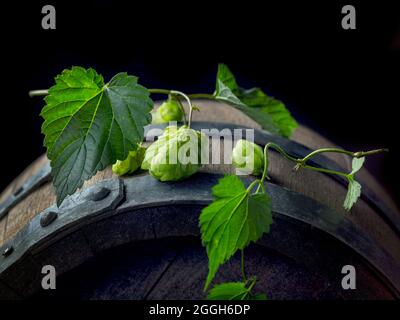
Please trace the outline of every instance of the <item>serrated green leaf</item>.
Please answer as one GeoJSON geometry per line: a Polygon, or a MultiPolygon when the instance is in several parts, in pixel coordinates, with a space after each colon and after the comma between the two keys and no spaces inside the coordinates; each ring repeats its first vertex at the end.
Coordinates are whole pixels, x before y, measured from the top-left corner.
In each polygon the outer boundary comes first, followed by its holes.
{"type": "Polygon", "coordinates": [[[227,66],[221,63],[218,67],[215,95],[216,99],[229,104],[235,107],[247,115],[261,125],[262,128],[272,133],[281,135],[285,137],[289,137],[298,125],[295,120],[282,102],[266,95],[260,88],[254,88],[246,90],[238,86],[234,77],[227,66]]]}
{"type": "Polygon", "coordinates": [[[354,178],[355,173],[359,171],[363,165],[364,161],[365,161],[365,157],[360,157],[362,158],[353,158],[352,163],[352,170],[348,176],[348,189],[345,200],[343,206],[348,212],[357,201],[361,194],[361,186],[354,178]]]}
{"type": "Polygon", "coordinates": [[[352,177],[348,179],[349,183],[348,185],[348,189],[345,200],[343,205],[345,209],[349,211],[352,207],[357,201],[361,194],[361,185],[355,180],[352,177]]]}
{"type": "Polygon", "coordinates": [[[225,283],[219,284],[213,287],[210,291],[207,297],[208,300],[266,300],[267,298],[265,294],[255,294],[254,296],[244,282],[229,282],[225,283]]]}
{"type": "Polygon", "coordinates": [[[365,161],[365,157],[360,157],[362,158],[353,158],[352,163],[352,170],[350,174],[353,175],[360,170],[363,165],[365,161]]]}
{"type": "Polygon", "coordinates": [[[273,98],[268,96],[259,88],[254,88],[247,90],[241,90],[239,96],[242,102],[249,107],[253,109],[261,110],[262,114],[268,114],[272,120],[274,129],[268,129],[272,127],[269,122],[265,122],[263,128],[270,131],[273,130],[278,130],[280,135],[286,137],[290,137],[294,130],[297,128],[298,124],[286,108],[282,101],[273,98]]]}
{"type": "Polygon", "coordinates": [[[211,204],[202,210],[200,217],[200,224],[203,244],[206,248],[209,261],[209,271],[205,287],[207,288],[214,277],[220,265],[226,262],[237,250],[245,248],[251,241],[255,242],[261,237],[263,233],[267,233],[272,222],[271,203],[269,196],[263,193],[250,194],[244,187],[240,179],[236,176],[224,176],[213,189],[213,195],[215,199],[211,204]]]}
{"type": "Polygon", "coordinates": [[[218,85],[219,89],[218,94],[216,97],[217,100],[228,104],[243,112],[262,126],[262,128],[268,131],[273,134],[281,135],[279,128],[275,124],[271,116],[267,113],[261,108],[251,108],[244,103],[222,82],[219,80],[216,82],[220,84],[218,85]]]}
{"type": "Polygon", "coordinates": [[[254,294],[256,295],[251,295],[249,296],[249,300],[268,300],[267,296],[264,294],[254,294]]]}
{"type": "Polygon", "coordinates": [[[83,183],[97,172],[119,160],[124,160],[129,152],[137,148],[137,144],[143,140],[144,132],[144,126],[150,123],[151,119],[150,111],[153,103],[149,96],[148,90],[137,83],[138,78],[124,73],[120,73],[113,77],[109,83],[105,85],[102,77],[95,70],[78,67],[73,67],[56,77],[56,84],[49,89],[49,94],[45,97],[46,104],[41,113],[45,121],[42,126],[42,131],[45,136],[45,144],[48,156],[51,161],[53,180],[57,195],[57,202],[59,206],[66,196],[74,193],[83,183]]]}
{"type": "Polygon", "coordinates": [[[239,93],[239,87],[234,76],[227,66],[227,65],[220,63],[218,66],[217,77],[216,86],[216,90],[214,94],[214,95],[218,96],[220,91],[223,89],[220,86],[221,83],[225,86],[229,88],[232,92],[235,95],[239,93]]]}
{"type": "Polygon", "coordinates": [[[214,286],[210,291],[207,297],[208,300],[243,300],[246,296],[248,294],[248,290],[243,282],[230,282],[228,283],[224,283],[214,286]]]}

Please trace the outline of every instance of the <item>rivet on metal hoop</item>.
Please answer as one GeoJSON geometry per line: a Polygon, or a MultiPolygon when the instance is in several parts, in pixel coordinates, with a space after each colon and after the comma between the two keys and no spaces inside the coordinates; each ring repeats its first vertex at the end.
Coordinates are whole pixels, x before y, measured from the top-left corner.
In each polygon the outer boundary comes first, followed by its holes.
{"type": "Polygon", "coordinates": [[[5,248],[2,254],[4,257],[8,257],[14,250],[15,249],[11,246],[6,248],[5,248]]]}
{"type": "Polygon", "coordinates": [[[102,200],[107,197],[110,193],[111,192],[110,189],[103,187],[100,190],[89,195],[87,199],[93,201],[98,201],[102,200]]]}
{"type": "Polygon", "coordinates": [[[45,227],[49,225],[58,217],[58,213],[54,211],[48,211],[44,213],[43,213],[40,219],[40,223],[41,227],[45,227]]]}

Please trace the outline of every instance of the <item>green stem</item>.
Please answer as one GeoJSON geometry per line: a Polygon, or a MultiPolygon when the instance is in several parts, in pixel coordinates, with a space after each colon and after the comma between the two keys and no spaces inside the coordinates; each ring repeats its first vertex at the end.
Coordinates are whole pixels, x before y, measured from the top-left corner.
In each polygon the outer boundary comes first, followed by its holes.
{"type": "Polygon", "coordinates": [[[179,91],[172,90],[171,89],[170,94],[180,95],[187,101],[189,108],[189,114],[188,125],[189,129],[191,127],[191,123],[193,110],[193,106],[192,106],[190,98],[185,94],[184,93],[179,91]]]}
{"type": "Polygon", "coordinates": [[[183,115],[183,120],[185,126],[187,124],[186,115],[184,108],[180,100],[180,97],[176,96],[175,96],[181,111],[182,111],[183,115]]]}
{"type": "MultiPolygon", "coordinates": [[[[339,175],[342,176],[347,177],[347,174],[345,173],[333,170],[321,168],[316,167],[307,165],[304,164],[304,159],[309,159],[310,155],[320,153],[319,151],[322,150],[322,152],[339,152],[349,154],[349,151],[344,150],[340,149],[331,148],[319,149],[315,151],[312,152],[308,155],[302,159],[295,158],[291,156],[279,146],[273,143],[268,143],[265,148],[266,151],[269,147],[274,149],[280,153],[287,159],[300,165],[305,168],[312,170],[326,173],[339,175]]],[[[267,172],[267,168],[264,168],[264,172],[267,172]]]]}
{"type": "Polygon", "coordinates": [[[189,94],[190,99],[209,99],[214,100],[216,99],[214,95],[212,94],[199,93],[197,94],[189,94]]]}
{"type": "MultiPolygon", "coordinates": [[[[187,102],[189,106],[189,113],[188,126],[190,129],[191,124],[193,109],[190,98],[184,93],[180,91],[164,89],[154,88],[152,89],[148,89],[150,93],[157,94],[177,95],[182,96],[187,102]]],[[[179,99],[178,98],[179,103],[184,114],[185,114],[183,107],[179,99]]],[[[184,122],[186,126],[186,115],[184,122]]]]}
{"type": "Polygon", "coordinates": [[[247,280],[245,269],[245,264],[244,253],[244,249],[241,249],[241,267],[243,282],[245,283],[247,280]]]}
{"type": "Polygon", "coordinates": [[[155,88],[151,89],[148,89],[149,92],[153,94],[164,94],[168,95],[172,93],[170,92],[173,90],[164,89],[155,88]]]}
{"type": "Polygon", "coordinates": [[[280,153],[287,159],[294,162],[298,162],[300,160],[291,156],[284,150],[278,145],[274,143],[270,142],[266,144],[265,148],[265,152],[270,148],[272,148],[279,152],[280,153]]]}
{"type": "Polygon", "coordinates": [[[260,184],[261,180],[257,179],[255,180],[250,184],[246,190],[247,192],[251,192],[251,191],[255,184],[258,184],[256,183],[260,184]]]}
{"type": "Polygon", "coordinates": [[[267,177],[268,163],[268,158],[267,154],[269,145],[269,142],[264,148],[264,166],[261,181],[260,185],[262,185],[263,184],[266,177],[267,177]]]}
{"type": "Polygon", "coordinates": [[[30,97],[41,96],[47,95],[48,94],[48,90],[46,89],[42,89],[40,90],[32,90],[28,92],[30,93],[28,93],[30,97]]]}
{"type": "Polygon", "coordinates": [[[305,164],[307,160],[308,160],[314,156],[321,153],[339,153],[349,155],[349,156],[358,158],[384,152],[388,152],[388,149],[379,149],[363,152],[365,151],[354,152],[346,150],[335,148],[322,148],[312,152],[302,159],[301,160],[301,164],[305,164]]]}
{"type": "Polygon", "coordinates": [[[248,289],[249,294],[253,288],[255,284],[257,279],[255,278],[257,277],[253,277],[251,280],[251,283],[248,289]]]}
{"type": "Polygon", "coordinates": [[[260,183],[256,191],[256,193],[258,193],[261,187],[264,193],[265,193],[264,185],[264,181],[267,176],[268,166],[268,158],[267,154],[268,148],[270,143],[267,143],[267,146],[266,144],[263,151],[264,155],[264,166],[261,181],[260,179],[260,183]]]}
{"type": "Polygon", "coordinates": [[[268,149],[273,148],[281,154],[287,159],[296,163],[300,167],[320,172],[337,175],[347,178],[350,176],[346,173],[338,171],[306,165],[306,162],[311,158],[318,154],[323,153],[339,153],[348,155],[352,157],[358,158],[362,157],[376,154],[384,152],[388,152],[388,149],[383,148],[369,151],[365,151],[353,152],[346,150],[335,148],[323,148],[313,151],[307,155],[303,158],[299,159],[291,156],[277,144],[270,142],[265,145],[264,150],[264,168],[259,187],[257,188],[256,192],[259,192],[260,188],[264,189],[263,184],[267,176],[268,168],[268,149]]]}
{"type": "Polygon", "coordinates": [[[256,283],[256,279],[257,281],[256,277],[253,277],[247,281],[251,281],[251,282],[247,290],[247,292],[242,298],[243,301],[247,296],[251,294],[251,291],[256,283]]]}
{"type": "Polygon", "coordinates": [[[307,165],[302,165],[303,168],[310,169],[314,171],[322,172],[324,173],[333,174],[345,177],[346,178],[348,178],[348,174],[341,172],[333,170],[331,170],[323,168],[315,167],[307,165]]]}
{"type": "Polygon", "coordinates": [[[354,157],[359,158],[367,156],[381,153],[385,152],[389,152],[389,149],[387,148],[380,148],[382,149],[377,149],[364,152],[364,151],[355,152],[354,155],[354,157]]]}
{"type": "Polygon", "coordinates": [[[269,147],[274,149],[280,153],[286,158],[291,161],[297,162],[299,160],[291,156],[278,145],[274,143],[270,142],[265,145],[264,150],[264,166],[261,181],[260,179],[260,184],[255,193],[259,192],[260,188],[262,188],[264,193],[265,192],[263,184],[267,176],[268,168],[268,151],[269,147]]]}
{"type": "MultiPolygon", "coordinates": [[[[36,96],[41,96],[49,94],[48,89],[41,89],[39,90],[33,90],[29,91],[29,96],[33,97],[36,96]]],[[[149,92],[153,94],[164,94],[169,95],[171,92],[171,90],[165,89],[153,88],[155,89],[148,89],[149,92]]]]}

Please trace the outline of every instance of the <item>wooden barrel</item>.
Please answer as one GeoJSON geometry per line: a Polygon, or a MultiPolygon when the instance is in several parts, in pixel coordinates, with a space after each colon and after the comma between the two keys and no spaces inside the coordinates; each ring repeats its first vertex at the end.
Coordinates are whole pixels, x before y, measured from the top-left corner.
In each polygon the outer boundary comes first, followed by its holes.
{"type": "MultiPolygon", "coordinates": [[[[0,297],[9,299],[28,298],[125,299],[204,299],[203,285],[207,274],[207,257],[200,241],[198,222],[199,213],[212,199],[210,189],[224,173],[234,173],[231,164],[209,164],[189,179],[181,182],[160,183],[145,172],[122,178],[113,175],[110,168],[99,173],[59,207],[55,207],[55,195],[50,180],[48,159],[43,155],[30,166],[5,189],[0,197],[0,297]],[[53,265],[57,273],[57,290],[43,290],[41,286],[43,265],[53,265]]],[[[348,214],[342,208],[347,186],[343,179],[318,172],[305,170],[293,171],[293,164],[271,150],[267,190],[272,198],[274,221],[270,233],[246,250],[246,266],[248,274],[258,276],[256,291],[264,292],[272,299],[397,299],[400,293],[400,215],[395,203],[370,174],[363,168],[357,176],[362,185],[362,197],[348,214]],[[342,268],[346,265],[354,266],[356,273],[356,290],[342,288],[342,268]]],[[[290,141],[261,130],[258,124],[238,111],[223,104],[207,101],[197,101],[202,111],[195,114],[193,128],[198,129],[217,129],[208,134],[222,141],[219,146],[211,145],[211,149],[223,157],[224,136],[235,131],[235,138],[240,138],[245,128],[255,128],[255,142],[262,146],[271,141],[276,142],[294,156],[301,157],[316,148],[334,146],[331,142],[306,127],[300,126],[290,141]]],[[[351,165],[347,156],[335,154],[324,154],[311,159],[312,165],[334,169],[349,170],[351,165]]],[[[240,259],[236,255],[216,274],[215,283],[240,280],[240,259]]],[[[155,129],[159,125],[146,127],[146,137],[151,140],[155,129]]],[[[253,178],[243,176],[243,181],[248,184],[253,178]]]]}

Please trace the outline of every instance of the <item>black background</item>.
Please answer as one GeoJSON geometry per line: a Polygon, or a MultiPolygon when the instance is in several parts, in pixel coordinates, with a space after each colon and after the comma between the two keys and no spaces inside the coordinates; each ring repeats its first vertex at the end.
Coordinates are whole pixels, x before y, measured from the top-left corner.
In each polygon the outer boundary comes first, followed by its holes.
{"type": "Polygon", "coordinates": [[[1,118],[0,122],[1,152],[1,168],[0,190],[4,187],[31,162],[45,151],[42,145],[43,138],[40,132],[41,119],[39,115],[43,102],[41,98],[29,98],[28,91],[52,86],[54,76],[73,65],[95,68],[107,80],[117,72],[124,71],[139,76],[142,84],[148,87],[172,88],[188,92],[213,92],[217,62],[229,65],[243,87],[260,86],[268,93],[284,101],[298,121],[311,127],[343,147],[354,150],[387,147],[391,149],[390,154],[368,158],[367,165],[396,198],[397,193],[398,167],[399,109],[400,67],[400,12],[394,4],[382,1],[363,2],[323,1],[260,1],[222,2],[188,1],[182,2],[118,1],[58,1],[36,2],[30,1],[25,3],[1,4],[1,118]],[[43,30],[41,26],[41,9],[44,4],[54,4],[57,14],[57,30],[43,30]],[[357,30],[343,30],[341,26],[341,7],[346,4],[354,4],[357,14],[357,30]]]}

